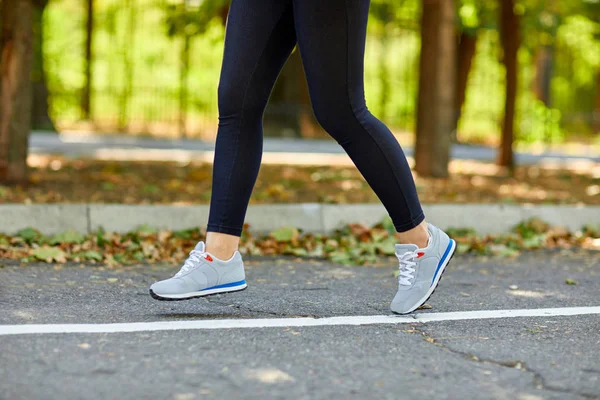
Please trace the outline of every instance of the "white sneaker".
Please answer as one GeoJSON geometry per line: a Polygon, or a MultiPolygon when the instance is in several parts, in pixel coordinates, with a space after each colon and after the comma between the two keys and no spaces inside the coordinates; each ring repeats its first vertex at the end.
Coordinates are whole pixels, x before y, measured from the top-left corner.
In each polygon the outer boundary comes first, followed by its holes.
{"type": "Polygon", "coordinates": [[[431,237],[427,248],[419,249],[415,244],[396,244],[396,254],[399,260],[400,272],[398,279],[399,286],[398,291],[391,304],[391,309],[394,313],[403,314],[409,313],[415,310],[426,302],[436,288],[443,273],[454,253],[456,248],[456,242],[448,237],[446,233],[429,223],[428,230],[431,237]]]}
{"type": "Polygon", "coordinates": [[[167,301],[172,300],[183,300],[211,295],[221,293],[240,291],[246,289],[245,273],[241,255],[237,250],[229,261],[221,261],[206,251],[204,242],[199,242],[192,251],[179,272],[172,278],[154,283],[150,288],[149,292],[154,299],[167,301]]]}

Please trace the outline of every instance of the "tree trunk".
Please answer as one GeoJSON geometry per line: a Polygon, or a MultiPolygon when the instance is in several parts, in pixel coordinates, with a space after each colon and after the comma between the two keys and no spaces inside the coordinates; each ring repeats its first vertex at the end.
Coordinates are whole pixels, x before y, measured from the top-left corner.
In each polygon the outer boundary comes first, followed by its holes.
{"type": "Polygon", "coordinates": [[[179,100],[179,135],[185,137],[187,136],[187,120],[188,98],[188,78],[190,54],[190,48],[191,36],[184,32],[183,43],[180,58],[180,77],[179,100]]]}
{"type": "Polygon", "coordinates": [[[301,59],[300,52],[296,49],[290,56],[275,85],[265,112],[265,134],[271,136],[286,136],[312,138],[322,138],[329,137],[319,126],[313,114],[307,85],[301,59]]]}
{"type": "MultiPolygon", "coordinates": [[[[551,45],[545,45],[538,48],[535,57],[535,75],[533,81],[533,89],[537,99],[539,100],[548,108],[552,108],[551,89],[552,72],[554,61],[554,47],[551,45]]],[[[547,116],[544,120],[545,129],[544,130],[544,140],[547,145],[551,144],[553,139],[551,129],[548,129],[548,123],[547,116]]]]}
{"type": "Polygon", "coordinates": [[[391,89],[389,69],[387,67],[387,62],[389,51],[389,35],[385,30],[379,39],[380,51],[378,65],[378,75],[381,92],[379,100],[379,113],[378,118],[382,120],[386,120],[386,106],[389,102],[391,89]]]}
{"type": "Polygon", "coordinates": [[[459,41],[457,55],[457,77],[455,103],[455,116],[452,135],[454,141],[458,141],[457,135],[458,125],[462,114],[462,110],[466,97],[466,92],[468,80],[476,50],[477,38],[476,34],[472,35],[462,31],[459,37],[459,41]]]}
{"type": "Polygon", "coordinates": [[[421,27],[421,48],[417,113],[415,164],[416,171],[422,176],[441,177],[447,177],[450,154],[451,135],[455,121],[456,67],[455,14],[454,2],[450,0],[423,0],[421,27]]]}
{"type": "Polygon", "coordinates": [[[118,127],[119,131],[124,132],[128,130],[130,105],[133,89],[134,70],[133,53],[136,47],[135,44],[135,34],[137,18],[137,12],[135,0],[127,0],[124,7],[128,10],[129,16],[126,37],[126,45],[127,49],[123,53],[123,61],[125,82],[120,97],[120,107],[118,127]]]}
{"type": "Polygon", "coordinates": [[[33,93],[32,102],[32,113],[31,122],[32,128],[55,131],[55,127],[49,115],[49,109],[48,100],[49,92],[47,88],[43,52],[43,15],[47,4],[47,0],[34,0],[33,23],[33,70],[31,76],[31,81],[33,93]]]}
{"type": "Polygon", "coordinates": [[[595,109],[593,115],[593,126],[596,133],[596,134],[600,134],[600,68],[599,70],[596,79],[596,94],[595,109]]]}
{"type": "Polygon", "coordinates": [[[224,26],[226,25],[229,12],[229,8],[230,8],[228,4],[226,4],[219,8],[218,13],[218,14],[221,19],[222,23],[224,26]]]}
{"type": "Polygon", "coordinates": [[[550,96],[551,92],[550,88],[551,84],[553,61],[553,54],[554,52],[552,46],[541,46],[537,51],[535,57],[535,67],[534,90],[537,99],[541,101],[548,107],[551,105],[550,96]]]}
{"type": "Polygon", "coordinates": [[[519,18],[514,11],[514,0],[501,0],[500,33],[503,51],[503,55],[502,60],[504,64],[506,72],[506,90],[504,120],[502,126],[502,135],[497,164],[512,169],[514,165],[513,145],[515,133],[514,133],[516,101],[518,82],[518,51],[520,44],[520,24],[519,18]]]}
{"type": "Polygon", "coordinates": [[[2,0],[1,7],[2,24],[0,40],[0,132],[0,182],[21,182],[27,180],[27,165],[28,139],[31,120],[32,88],[30,80],[33,58],[33,17],[34,7],[31,0],[2,0]]]}
{"type": "Polygon", "coordinates": [[[84,87],[82,92],[81,103],[82,117],[87,120],[91,119],[92,115],[91,109],[92,107],[91,101],[92,91],[92,75],[93,51],[94,13],[94,0],[87,0],[86,34],[85,43],[85,67],[84,65],[85,76],[84,87]]]}

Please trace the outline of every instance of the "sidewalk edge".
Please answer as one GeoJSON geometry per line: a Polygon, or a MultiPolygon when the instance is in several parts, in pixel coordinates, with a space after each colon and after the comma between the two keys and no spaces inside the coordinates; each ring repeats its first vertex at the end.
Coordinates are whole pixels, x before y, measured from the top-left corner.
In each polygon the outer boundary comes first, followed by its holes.
{"type": "MultiPolygon", "coordinates": [[[[209,205],[136,205],[114,204],[0,204],[0,233],[13,234],[26,227],[33,227],[45,234],[51,234],[71,230],[87,233],[95,231],[101,227],[107,231],[124,232],[133,230],[143,224],[159,229],[181,230],[207,225],[209,205]]],[[[423,208],[428,220],[443,229],[451,227],[469,227],[481,234],[505,233],[520,222],[536,216],[552,225],[563,226],[574,232],[587,224],[600,220],[600,206],[566,205],[514,205],[492,204],[425,204],[423,208]]],[[[254,232],[268,232],[284,226],[295,226],[306,232],[327,233],[349,223],[376,224],[387,214],[383,206],[376,204],[362,204],[342,205],[307,203],[303,204],[272,204],[250,205],[246,220],[254,232]]]]}

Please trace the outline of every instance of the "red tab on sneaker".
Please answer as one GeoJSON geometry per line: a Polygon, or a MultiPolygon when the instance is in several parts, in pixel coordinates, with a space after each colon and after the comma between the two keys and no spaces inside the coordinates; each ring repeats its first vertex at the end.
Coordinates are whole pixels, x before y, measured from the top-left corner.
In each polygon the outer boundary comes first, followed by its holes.
{"type": "Polygon", "coordinates": [[[424,256],[426,254],[423,252],[418,252],[417,254],[417,258],[420,258],[424,256]]]}
{"type": "Polygon", "coordinates": [[[205,259],[210,262],[214,261],[213,260],[211,256],[207,254],[206,253],[205,259]]]}

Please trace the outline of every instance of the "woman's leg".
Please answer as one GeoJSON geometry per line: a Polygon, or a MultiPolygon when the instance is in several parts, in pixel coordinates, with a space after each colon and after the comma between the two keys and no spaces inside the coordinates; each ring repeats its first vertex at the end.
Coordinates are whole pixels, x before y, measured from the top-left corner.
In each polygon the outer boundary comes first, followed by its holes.
{"type": "Polygon", "coordinates": [[[277,76],[296,43],[291,0],[232,0],[226,30],[224,56],[218,92],[219,114],[219,125],[216,144],[213,174],[213,180],[207,240],[207,251],[222,259],[228,259],[237,248],[249,200],[259,170],[262,153],[262,121],[263,113],[277,76]]]}
{"type": "Polygon", "coordinates": [[[364,69],[364,55],[369,5],[369,0],[293,0],[297,39],[307,76],[312,101],[316,117],[325,130],[335,138],[346,151],[386,208],[393,221],[397,231],[402,233],[401,240],[406,243],[413,243],[423,247],[427,244],[428,236],[427,227],[409,165],[401,148],[389,129],[369,112],[365,104],[363,75],[364,69]]]}

